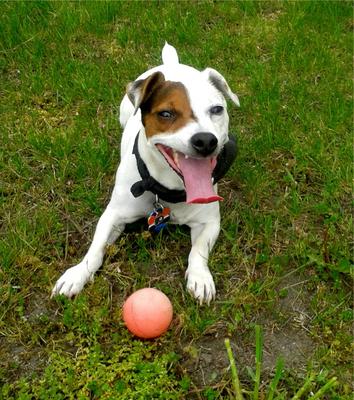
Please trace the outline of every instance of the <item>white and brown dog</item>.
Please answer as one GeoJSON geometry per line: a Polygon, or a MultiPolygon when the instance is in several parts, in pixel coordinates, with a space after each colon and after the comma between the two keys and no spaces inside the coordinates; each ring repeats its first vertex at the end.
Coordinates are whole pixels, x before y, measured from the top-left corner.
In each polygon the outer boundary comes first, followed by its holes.
{"type": "Polygon", "coordinates": [[[146,72],[128,86],[120,107],[120,122],[124,130],[121,143],[121,162],[117,171],[114,190],[110,202],[99,220],[92,244],[81,262],[64,273],[55,284],[51,295],[63,294],[70,297],[80,292],[85,284],[91,279],[102,264],[106,245],[113,243],[124,230],[126,225],[148,215],[154,210],[154,223],[159,228],[161,217],[165,220],[169,218],[172,224],[187,224],[191,229],[192,246],[186,272],[187,288],[200,303],[209,302],[215,297],[215,285],[208,267],[209,254],[218,236],[220,228],[220,214],[216,183],[228,169],[236,154],[235,142],[228,134],[229,118],[226,109],[226,96],[239,106],[238,97],[232,92],[223,76],[214,69],[208,68],[201,72],[189,66],[180,64],[176,50],[166,43],[162,52],[163,64],[146,72]]]}

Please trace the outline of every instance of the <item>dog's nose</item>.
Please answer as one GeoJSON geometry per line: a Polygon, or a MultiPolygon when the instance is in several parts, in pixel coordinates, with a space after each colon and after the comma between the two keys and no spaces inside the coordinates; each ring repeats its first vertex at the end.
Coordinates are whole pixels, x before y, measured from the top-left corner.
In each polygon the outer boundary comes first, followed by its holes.
{"type": "Polygon", "coordinates": [[[193,148],[201,155],[206,156],[210,155],[216,148],[218,143],[218,139],[217,138],[214,134],[207,132],[200,132],[198,133],[193,135],[191,139],[191,143],[193,148]]]}

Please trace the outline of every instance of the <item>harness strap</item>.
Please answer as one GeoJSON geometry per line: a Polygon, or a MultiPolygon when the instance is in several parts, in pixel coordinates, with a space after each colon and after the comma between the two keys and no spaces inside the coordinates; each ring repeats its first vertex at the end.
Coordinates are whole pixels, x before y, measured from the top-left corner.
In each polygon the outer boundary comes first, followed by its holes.
{"type": "Polygon", "coordinates": [[[169,189],[162,185],[156,180],[151,176],[145,164],[140,155],[138,148],[138,143],[139,133],[136,137],[133,149],[133,153],[136,157],[138,170],[140,175],[142,179],[131,186],[131,192],[134,197],[138,197],[142,195],[145,191],[149,191],[156,195],[161,199],[165,201],[173,203],[184,202],[186,201],[186,192],[183,190],[173,190],[169,189]]]}

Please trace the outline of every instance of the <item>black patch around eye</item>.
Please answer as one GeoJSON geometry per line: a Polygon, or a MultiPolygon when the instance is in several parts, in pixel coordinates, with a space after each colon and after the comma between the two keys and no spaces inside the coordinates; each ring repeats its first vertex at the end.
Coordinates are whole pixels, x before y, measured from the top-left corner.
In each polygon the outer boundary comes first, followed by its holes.
{"type": "Polygon", "coordinates": [[[223,113],[224,109],[224,107],[220,106],[214,106],[212,107],[211,107],[209,111],[211,113],[209,114],[216,115],[221,115],[223,113]]]}

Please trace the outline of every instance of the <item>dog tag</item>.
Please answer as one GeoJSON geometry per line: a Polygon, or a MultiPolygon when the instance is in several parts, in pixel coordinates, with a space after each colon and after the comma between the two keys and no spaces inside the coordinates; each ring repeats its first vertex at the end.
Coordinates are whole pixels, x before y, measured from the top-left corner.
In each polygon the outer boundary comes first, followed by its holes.
{"type": "Polygon", "coordinates": [[[170,208],[162,206],[157,200],[154,204],[154,210],[149,214],[148,221],[148,229],[150,232],[159,233],[167,224],[170,218],[170,208]]]}

